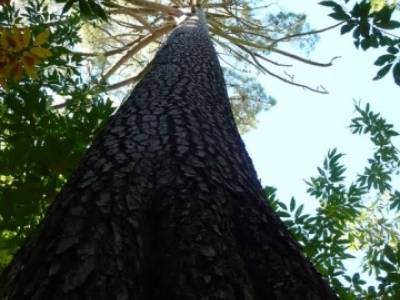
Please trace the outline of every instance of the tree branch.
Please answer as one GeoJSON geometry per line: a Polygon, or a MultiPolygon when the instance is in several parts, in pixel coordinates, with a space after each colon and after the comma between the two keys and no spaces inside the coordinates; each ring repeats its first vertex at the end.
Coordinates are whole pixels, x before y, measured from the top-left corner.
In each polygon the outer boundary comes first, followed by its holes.
{"type": "Polygon", "coordinates": [[[119,14],[128,15],[132,17],[136,20],[141,24],[142,24],[144,28],[149,29],[147,30],[152,31],[153,29],[151,25],[144,17],[128,8],[125,9],[121,8],[119,9],[117,9],[110,12],[110,14],[119,14]]]}
{"type": "Polygon", "coordinates": [[[71,54],[75,54],[88,57],[100,56],[104,56],[106,57],[121,53],[122,52],[128,49],[128,48],[136,43],[144,37],[142,36],[140,36],[140,37],[122,47],[112,50],[104,52],[97,52],[99,53],[93,52],[84,52],[70,51],[71,54]]]}
{"type": "Polygon", "coordinates": [[[159,11],[165,14],[170,15],[176,16],[180,16],[183,14],[182,11],[174,7],[161,4],[160,3],[152,2],[144,0],[125,0],[135,5],[150,9],[155,11],[159,11]]]}
{"type": "Polygon", "coordinates": [[[125,63],[129,58],[138,52],[150,43],[158,38],[163,35],[169,32],[175,25],[171,23],[167,23],[162,26],[156,29],[151,33],[142,39],[135,45],[112,66],[102,77],[102,81],[106,81],[113,73],[119,69],[121,65],[125,63]]]}
{"type": "Polygon", "coordinates": [[[277,44],[282,41],[289,40],[293,38],[295,38],[303,36],[316,34],[331,30],[345,23],[345,21],[343,21],[338,23],[318,30],[309,31],[307,32],[290,35],[285,36],[281,38],[275,40],[271,45],[271,47],[273,47],[277,44]]]}
{"type": "Polygon", "coordinates": [[[330,62],[326,63],[322,63],[307,59],[291,53],[275,48],[270,48],[272,49],[268,49],[272,52],[274,52],[294,59],[307,64],[321,67],[325,67],[332,66],[333,61],[336,59],[340,58],[340,56],[336,56],[331,59],[330,62]]]}
{"type": "Polygon", "coordinates": [[[121,81],[107,86],[106,90],[108,91],[117,89],[130,84],[140,81],[144,76],[151,68],[153,65],[154,58],[136,75],[121,81]]]}
{"type": "Polygon", "coordinates": [[[271,76],[276,78],[284,82],[294,86],[301,87],[308,90],[318,93],[323,94],[328,94],[328,92],[325,88],[321,86],[321,88],[313,88],[307,85],[298,83],[292,80],[289,80],[269,70],[259,62],[255,56],[252,56],[252,57],[254,61],[263,71],[271,76]]]}

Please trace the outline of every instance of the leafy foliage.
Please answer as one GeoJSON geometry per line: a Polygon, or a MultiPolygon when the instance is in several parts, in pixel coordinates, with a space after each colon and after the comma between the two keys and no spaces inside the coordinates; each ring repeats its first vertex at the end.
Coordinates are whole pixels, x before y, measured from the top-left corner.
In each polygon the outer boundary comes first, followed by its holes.
{"type": "Polygon", "coordinates": [[[63,8],[63,12],[65,12],[69,11],[74,4],[78,4],[79,10],[82,17],[87,18],[98,18],[98,17],[105,21],[107,21],[108,20],[107,15],[103,7],[98,1],[94,0],[56,0],[56,2],[65,3],[64,7],[63,8]]]}
{"type": "MultiPolygon", "coordinates": [[[[22,241],[36,226],[66,179],[81,158],[87,146],[102,123],[113,111],[112,102],[99,94],[100,90],[92,88],[80,74],[80,58],[69,54],[65,47],[74,45],[78,42],[79,18],[75,15],[67,16],[52,14],[42,2],[34,0],[27,3],[23,12],[12,6],[0,12],[0,22],[4,28],[22,28],[23,24],[28,23],[30,27],[24,27],[22,34],[34,33],[36,46],[41,46],[45,41],[53,54],[38,70],[35,76],[20,78],[19,82],[13,81],[7,82],[8,90],[0,90],[0,264],[0,268],[6,264],[22,241]],[[56,109],[59,101],[64,101],[62,110],[56,109]]],[[[14,31],[13,38],[21,32],[14,31]]]]}
{"type": "Polygon", "coordinates": [[[42,46],[47,42],[50,34],[48,30],[46,30],[40,33],[32,40],[32,34],[30,29],[26,27],[22,28],[13,27],[11,30],[2,30],[0,37],[0,58],[1,62],[0,77],[0,85],[7,89],[7,81],[10,80],[19,81],[24,72],[34,79],[37,79],[36,65],[40,63],[42,59],[50,57],[52,53],[46,48],[42,46]]]}
{"type": "Polygon", "coordinates": [[[335,288],[341,299],[397,299],[400,294],[399,268],[400,264],[400,228],[399,191],[393,189],[390,182],[400,172],[399,152],[392,142],[393,138],[399,135],[387,121],[377,113],[372,112],[368,104],[363,109],[359,105],[355,106],[358,115],[351,122],[350,128],[353,134],[368,134],[375,148],[373,155],[364,171],[352,181],[345,180],[346,167],[340,162],[343,154],[334,149],[329,151],[322,167],[317,169],[319,174],[307,181],[309,195],[319,201],[315,214],[303,213],[303,204],[297,204],[295,198],[291,198],[289,207],[276,198],[276,189],[266,186],[265,193],[268,201],[289,228],[294,236],[304,246],[304,252],[322,274],[326,276],[335,288]],[[354,258],[355,251],[363,253],[362,269],[375,277],[378,286],[366,286],[368,279],[365,274],[356,273],[352,275],[346,273],[345,260],[354,258]]]}
{"type": "MultiPolygon", "coordinates": [[[[378,57],[374,64],[380,68],[373,80],[378,80],[382,78],[392,70],[393,79],[397,85],[400,85],[400,63],[398,54],[400,49],[400,38],[389,31],[400,28],[400,22],[393,19],[393,14],[395,10],[396,6],[385,1],[371,1],[363,0],[359,2],[356,2],[351,10],[346,9],[346,8],[334,1],[324,1],[320,2],[321,5],[329,7],[333,9],[333,13],[329,14],[332,18],[343,22],[340,33],[345,34],[351,32],[354,40],[354,44],[357,48],[361,47],[364,50],[381,47],[386,48],[386,53],[378,57]]],[[[347,4],[349,0],[344,0],[347,4]]]]}

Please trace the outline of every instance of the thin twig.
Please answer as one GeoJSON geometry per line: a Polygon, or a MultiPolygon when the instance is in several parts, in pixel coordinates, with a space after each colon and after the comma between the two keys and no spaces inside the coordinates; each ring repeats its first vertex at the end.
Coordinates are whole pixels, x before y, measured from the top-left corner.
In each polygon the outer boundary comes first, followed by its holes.
{"type": "Polygon", "coordinates": [[[144,28],[148,29],[150,32],[153,29],[151,25],[144,17],[139,14],[134,12],[129,9],[121,9],[123,8],[115,10],[114,10],[109,13],[112,14],[120,14],[127,15],[132,17],[141,24],[142,24],[144,28]]]}
{"type": "Polygon", "coordinates": [[[135,45],[112,66],[102,77],[102,81],[106,81],[113,73],[119,69],[122,64],[123,64],[132,56],[148,45],[150,43],[168,32],[174,27],[174,24],[168,23],[166,23],[166,24],[156,29],[151,33],[142,39],[135,45]]]}
{"type": "Polygon", "coordinates": [[[177,16],[181,16],[183,13],[178,9],[174,7],[161,4],[160,3],[152,2],[144,0],[127,0],[129,3],[146,8],[151,9],[155,11],[159,11],[165,14],[170,15],[177,16]]]}
{"type": "Polygon", "coordinates": [[[312,35],[328,31],[337,27],[346,22],[344,21],[343,21],[336,24],[317,30],[314,30],[306,32],[295,34],[285,36],[281,38],[275,40],[271,45],[271,47],[273,47],[277,44],[282,41],[288,40],[299,37],[308,35],[312,35]]]}
{"type": "Polygon", "coordinates": [[[122,47],[112,50],[104,52],[97,52],[99,53],[93,52],[84,52],[74,51],[70,51],[71,54],[75,54],[88,57],[103,56],[107,57],[110,56],[121,53],[122,52],[126,50],[131,46],[138,42],[144,37],[142,36],[140,36],[140,37],[122,47]]]}
{"type": "Polygon", "coordinates": [[[252,59],[253,57],[255,63],[266,73],[273,77],[274,77],[284,82],[294,86],[301,87],[308,90],[318,93],[323,94],[329,94],[327,90],[321,86],[322,89],[314,88],[304,84],[301,84],[292,80],[289,80],[275,73],[274,73],[261,64],[259,62],[256,57],[252,56],[252,59]]]}
{"type": "Polygon", "coordinates": [[[326,63],[322,63],[307,59],[291,53],[275,48],[270,48],[272,49],[268,49],[272,52],[274,52],[294,59],[307,64],[322,67],[327,67],[332,66],[333,61],[339,58],[340,58],[340,56],[336,56],[331,59],[330,62],[326,63]]]}

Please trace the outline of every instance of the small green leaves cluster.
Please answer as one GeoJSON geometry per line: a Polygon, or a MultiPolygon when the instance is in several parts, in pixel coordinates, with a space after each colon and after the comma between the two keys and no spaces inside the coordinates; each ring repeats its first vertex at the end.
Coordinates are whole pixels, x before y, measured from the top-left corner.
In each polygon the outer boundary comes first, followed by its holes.
{"type": "Polygon", "coordinates": [[[47,208],[61,188],[78,162],[97,131],[114,110],[112,102],[101,94],[101,87],[90,85],[89,79],[81,76],[81,58],[66,49],[79,43],[79,14],[61,15],[50,12],[44,1],[38,0],[29,0],[21,11],[13,5],[0,10],[0,22],[4,28],[25,24],[39,33],[46,27],[52,33],[49,39],[49,44],[54,55],[49,59],[47,64],[38,69],[38,79],[24,78],[17,84],[11,85],[8,91],[0,88],[0,271],[9,261],[23,241],[35,228],[42,218],[47,208]],[[61,108],[56,108],[62,103],[61,108]]]}
{"type": "Polygon", "coordinates": [[[76,5],[82,17],[85,18],[91,19],[100,18],[104,21],[108,21],[107,15],[103,7],[103,5],[100,1],[94,0],[56,0],[56,2],[63,3],[65,3],[63,10],[64,13],[68,11],[73,7],[76,5]]]}
{"type": "Polygon", "coordinates": [[[350,182],[345,176],[346,169],[341,161],[344,155],[335,149],[329,151],[321,167],[317,168],[319,174],[306,181],[308,188],[307,193],[319,203],[315,213],[305,213],[303,204],[299,204],[293,197],[288,206],[276,198],[276,189],[267,186],[264,190],[269,203],[289,228],[293,235],[304,248],[304,252],[335,289],[341,299],[396,299],[400,294],[400,221],[399,206],[400,192],[392,188],[391,181],[399,172],[400,168],[398,151],[392,141],[398,134],[388,122],[377,113],[372,112],[368,104],[363,108],[356,104],[357,116],[352,119],[350,127],[353,134],[368,135],[375,148],[372,157],[367,162],[367,167],[350,182]],[[363,253],[362,270],[375,278],[377,284],[368,286],[365,273],[360,272],[350,275],[346,270],[345,261],[353,258],[356,252],[363,253]]]}
{"type": "Polygon", "coordinates": [[[369,134],[372,141],[376,148],[373,157],[368,160],[368,165],[365,169],[363,174],[359,176],[358,180],[361,185],[365,186],[369,189],[373,188],[379,190],[380,193],[384,193],[387,190],[391,190],[391,174],[400,167],[400,161],[398,156],[399,152],[392,142],[393,138],[399,135],[393,128],[393,125],[388,123],[379,113],[375,113],[370,110],[370,106],[367,104],[365,108],[361,110],[360,106],[356,106],[356,109],[359,114],[359,117],[354,118],[351,123],[350,128],[353,134],[369,134]]]}
{"type": "MultiPolygon", "coordinates": [[[[335,11],[328,15],[344,23],[341,29],[341,33],[344,34],[351,32],[354,40],[354,44],[357,48],[361,47],[364,51],[370,48],[386,48],[386,53],[378,57],[374,64],[380,68],[373,80],[378,80],[382,78],[391,70],[395,83],[400,86],[400,63],[398,54],[400,49],[400,39],[389,31],[400,28],[400,22],[393,19],[393,14],[396,6],[386,5],[381,9],[377,11],[373,10],[370,1],[363,0],[354,4],[353,8],[349,10],[334,1],[324,1],[320,2],[321,5],[329,7],[335,11]]],[[[346,0],[347,4],[350,1],[346,0]]]]}

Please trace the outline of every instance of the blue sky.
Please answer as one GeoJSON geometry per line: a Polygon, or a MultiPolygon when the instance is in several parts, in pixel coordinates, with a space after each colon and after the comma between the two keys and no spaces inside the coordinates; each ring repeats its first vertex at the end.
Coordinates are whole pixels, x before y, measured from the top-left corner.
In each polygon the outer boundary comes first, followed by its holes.
{"type": "MultiPolygon", "coordinates": [[[[400,87],[396,86],[390,74],[380,81],[372,81],[377,69],[373,64],[374,60],[386,50],[364,52],[354,47],[350,34],[341,37],[338,28],[320,35],[320,40],[310,55],[312,59],[326,62],[335,56],[341,56],[332,67],[322,68],[301,64],[297,64],[289,71],[295,73],[297,81],[305,82],[314,86],[321,84],[329,91],[329,95],[321,95],[286,84],[267,76],[260,77],[265,90],[279,101],[271,110],[260,114],[258,127],[243,137],[263,185],[271,185],[277,187],[279,199],[287,201],[293,196],[310,207],[315,206],[305,194],[306,187],[304,180],[316,174],[316,167],[321,165],[324,157],[329,149],[337,147],[339,151],[346,153],[343,161],[349,169],[348,175],[351,179],[357,172],[361,172],[372,149],[368,138],[351,135],[348,125],[354,115],[354,101],[369,102],[374,111],[379,112],[400,130],[400,99],[399,95],[400,87]]],[[[278,7],[307,14],[308,20],[313,29],[319,29],[335,23],[328,15],[329,9],[318,5],[318,1],[302,1],[280,0],[275,2],[278,7]]]]}

